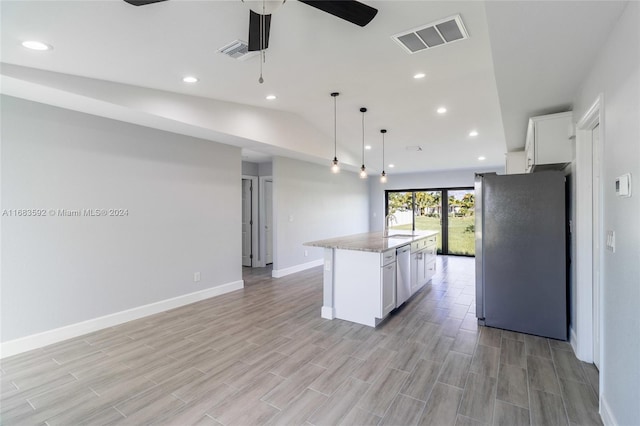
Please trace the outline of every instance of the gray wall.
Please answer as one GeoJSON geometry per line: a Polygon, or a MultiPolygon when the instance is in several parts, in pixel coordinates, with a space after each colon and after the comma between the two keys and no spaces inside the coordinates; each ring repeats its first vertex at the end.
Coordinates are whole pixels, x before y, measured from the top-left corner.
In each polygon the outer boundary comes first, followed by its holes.
{"type": "Polygon", "coordinates": [[[378,177],[369,177],[369,184],[370,210],[370,231],[380,231],[384,229],[385,206],[385,190],[410,189],[445,188],[462,187],[473,187],[476,172],[489,172],[504,173],[504,167],[499,168],[495,168],[442,171],[404,174],[394,174],[390,173],[386,184],[381,184],[378,177]]]}
{"type": "Polygon", "coordinates": [[[2,340],[6,341],[235,281],[241,280],[240,149],[233,147],[2,96],[2,209],[51,209],[116,208],[128,209],[128,217],[2,217],[2,293],[1,308],[2,340]],[[201,282],[193,283],[193,272],[201,272],[201,282]]]}
{"type": "Polygon", "coordinates": [[[265,162],[261,163],[258,163],[258,175],[261,176],[271,176],[273,172],[273,169],[272,162],[265,162]]]}
{"type": "Polygon", "coordinates": [[[242,174],[249,176],[272,176],[272,162],[267,162],[257,163],[246,161],[242,161],[242,174]]]}
{"type": "Polygon", "coordinates": [[[246,161],[242,161],[241,165],[242,175],[253,176],[259,176],[258,168],[258,163],[255,163],[246,161]]]}
{"type": "Polygon", "coordinates": [[[640,2],[630,1],[602,49],[594,66],[589,73],[574,104],[575,119],[580,119],[599,95],[603,93],[604,103],[603,143],[604,147],[604,200],[604,231],[613,229],[616,233],[616,253],[605,250],[603,269],[603,317],[602,344],[604,352],[601,361],[601,371],[603,375],[603,385],[600,390],[603,402],[607,404],[617,423],[621,425],[637,424],[640,414],[640,316],[637,311],[640,306],[640,107],[640,35],[638,29],[640,19],[640,2]],[[614,189],[615,177],[630,172],[633,180],[632,198],[617,198],[614,189]]]}
{"type": "Polygon", "coordinates": [[[274,192],[273,197],[274,219],[274,270],[284,269],[323,258],[323,249],[302,246],[304,242],[369,231],[369,224],[367,219],[368,203],[367,182],[361,179],[354,173],[343,171],[338,174],[331,173],[329,167],[280,157],[273,159],[273,172],[274,192]],[[308,250],[308,256],[304,256],[304,250],[308,250]]]}

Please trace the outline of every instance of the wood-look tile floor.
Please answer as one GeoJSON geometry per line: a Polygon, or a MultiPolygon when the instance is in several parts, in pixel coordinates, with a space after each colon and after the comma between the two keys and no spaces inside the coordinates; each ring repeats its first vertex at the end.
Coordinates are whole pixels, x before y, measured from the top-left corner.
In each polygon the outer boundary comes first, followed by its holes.
{"type": "Polygon", "coordinates": [[[204,424],[241,425],[267,424],[358,425],[478,425],[482,424],[523,425],[601,424],[597,409],[598,370],[577,360],[568,343],[478,326],[474,314],[474,260],[469,258],[438,257],[438,275],[377,330],[339,320],[321,320],[322,267],[273,280],[268,269],[245,270],[245,289],[80,337],[1,361],[2,396],[0,412],[2,425],[204,424]]]}

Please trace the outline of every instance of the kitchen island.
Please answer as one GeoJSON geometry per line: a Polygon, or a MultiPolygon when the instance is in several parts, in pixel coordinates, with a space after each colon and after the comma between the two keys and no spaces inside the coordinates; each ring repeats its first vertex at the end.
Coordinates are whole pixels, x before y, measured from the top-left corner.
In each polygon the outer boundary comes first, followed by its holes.
{"type": "Polygon", "coordinates": [[[321,316],[327,319],[338,318],[373,327],[377,326],[390,312],[398,307],[429,281],[435,272],[436,241],[437,231],[407,231],[390,230],[382,232],[372,232],[309,242],[303,245],[324,248],[323,306],[321,316]]]}

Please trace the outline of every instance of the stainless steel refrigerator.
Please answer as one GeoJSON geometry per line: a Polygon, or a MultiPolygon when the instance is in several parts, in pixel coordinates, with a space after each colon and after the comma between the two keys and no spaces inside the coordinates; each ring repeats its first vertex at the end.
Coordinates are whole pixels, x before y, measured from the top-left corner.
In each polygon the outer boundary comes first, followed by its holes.
{"type": "Polygon", "coordinates": [[[567,340],[568,329],[567,306],[567,275],[565,177],[561,171],[547,171],[536,173],[512,175],[478,174],[475,181],[476,285],[476,314],[479,324],[519,332],[563,340],[567,340]]]}

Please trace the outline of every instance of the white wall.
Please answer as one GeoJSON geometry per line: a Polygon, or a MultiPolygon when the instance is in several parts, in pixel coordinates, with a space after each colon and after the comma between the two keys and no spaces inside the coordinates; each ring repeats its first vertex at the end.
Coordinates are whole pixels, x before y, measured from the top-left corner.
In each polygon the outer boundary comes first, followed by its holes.
{"type": "Polygon", "coordinates": [[[640,78],[640,33],[638,27],[640,20],[640,2],[630,1],[617,24],[603,47],[594,66],[589,73],[574,103],[574,116],[579,120],[599,95],[603,93],[604,105],[603,141],[604,147],[604,200],[604,231],[613,229],[616,233],[616,253],[605,250],[603,269],[602,338],[603,356],[601,360],[602,385],[600,389],[603,414],[603,418],[621,425],[637,424],[640,417],[640,305],[640,78]],[[614,189],[615,177],[628,172],[632,174],[634,194],[631,198],[616,197],[614,189]]]}
{"type": "Polygon", "coordinates": [[[384,229],[385,207],[385,190],[420,189],[441,188],[474,187],[475,173],[494,172],[504,174],[504,167],[500,168],[483,168],[460,170],[456,170],[416,173],[402,174],[389,174],[387,183],[383,185],[379,182],[379,177],[369,177],[369,184],[370,210],[370,231],[380,231],[384,229]]]}
{"type": "Polygon", "coordinates": [[[274,271],[283,270],[314,261],[321,261],[323,257],[323,249],[303,246],[305,242],[368,231],[369,223],[367,218],[368,204],[367,182],[361,179],[354,173],[342,171],[338,174],[332,174],[329,168],[306,162],[276,156],[273,161],[273,179],[274,185],[273,196],[274,218],[274,271]],[[308,250],[308,257],[304,256],[304,250],[308,250]]]}
{"type": "Polygon", "coordinates": [[[3,342],[163,300],[241,280],[240,149],[207,141],[151,129],[4,96],[2,100],[2,209],[50,209],[117,208],[128,209],[128,217],[2,217],[2,284],[1,317],[3,342]],[[193,272],[201,272],[201,282],[193,283],[193,272]]]}

